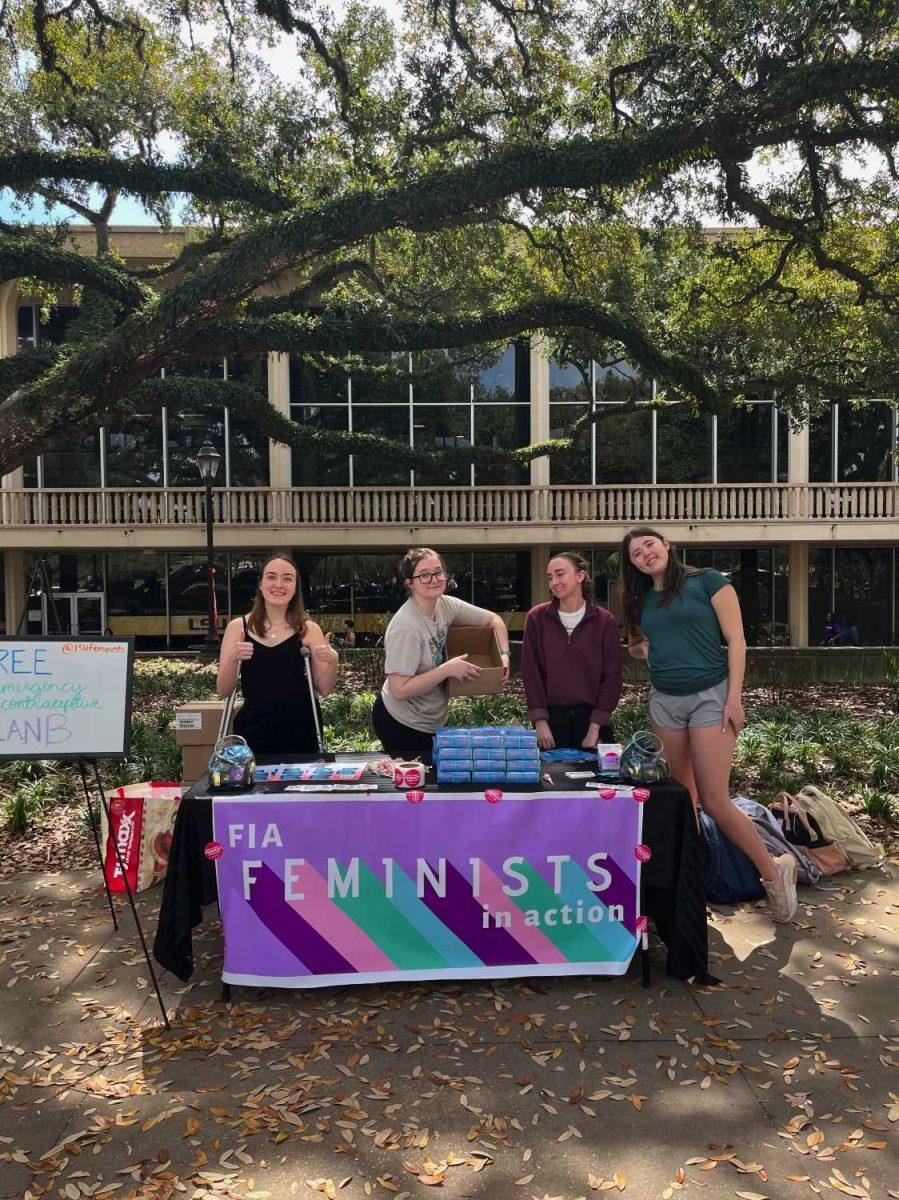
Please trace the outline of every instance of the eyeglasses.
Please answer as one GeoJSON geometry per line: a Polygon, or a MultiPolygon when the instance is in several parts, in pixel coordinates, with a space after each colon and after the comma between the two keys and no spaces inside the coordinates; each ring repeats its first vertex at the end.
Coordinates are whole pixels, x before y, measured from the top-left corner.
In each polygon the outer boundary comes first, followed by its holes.
{"type": "Polygon", "coordinates": [[[426,571],[411,577],[412,580],[418,580],[426,584],[436,581],[441,581],[446,579],[446,573],[443,571],[430,572],[426,571]]]}

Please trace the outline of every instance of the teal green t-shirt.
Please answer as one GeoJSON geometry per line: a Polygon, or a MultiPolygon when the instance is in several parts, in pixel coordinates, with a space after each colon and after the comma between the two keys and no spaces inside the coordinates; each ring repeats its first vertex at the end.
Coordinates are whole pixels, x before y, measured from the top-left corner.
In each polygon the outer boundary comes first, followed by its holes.
{"type": "Polygon", "coordinates": [[[718,619],[710,599],[730,581],[717,570],[705,570],[686,576],[680,595],[676,596],[664,608],[660,603],[660,593],[650,589],[646,594],[641,622],[641,627],[649,642],[648,666],[652,685],[662,693],[679,696],[703,691],[720,683],[728,675],[728,658],[718,619]]]}

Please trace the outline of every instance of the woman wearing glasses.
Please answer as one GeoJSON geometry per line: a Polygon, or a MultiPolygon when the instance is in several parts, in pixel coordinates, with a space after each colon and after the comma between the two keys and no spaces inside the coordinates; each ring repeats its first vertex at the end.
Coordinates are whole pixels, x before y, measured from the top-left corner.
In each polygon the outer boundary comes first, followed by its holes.
{"type": "Polygon", "coordinates": [[[500,616],[445,594],[447,586],[446,568],[440,556],[432,549],[421,547],[409,549],[400,563],[399,574],[409,597],[391,620],[385,634],[385,683],[372,711],[372,725],[386,752],[393,758],[432,762],[432,741],[435,730],[445,722],[448,707],[447,682],[450,678],[464,680],[476,677],[482,670],[464,655],[446,660],[445,647],[448,628],[453,625],[494,627],[504,664],[503,682],[508,681],[510,656],[507,630],[500,616]]]}

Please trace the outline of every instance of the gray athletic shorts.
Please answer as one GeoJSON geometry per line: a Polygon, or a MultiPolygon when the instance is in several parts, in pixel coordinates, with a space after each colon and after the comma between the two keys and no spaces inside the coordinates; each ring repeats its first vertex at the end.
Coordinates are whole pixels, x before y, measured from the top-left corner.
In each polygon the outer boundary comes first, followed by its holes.
{"type": "Polygon", "coordinates": [[[724,710],[729,682],[726,678],[716,685],[697,693],[679,696],[665,694],[651,688],[649,708],[651,719],[660,729],[668,731],[683,730],[692,727],[723,725],[724,710]]]}

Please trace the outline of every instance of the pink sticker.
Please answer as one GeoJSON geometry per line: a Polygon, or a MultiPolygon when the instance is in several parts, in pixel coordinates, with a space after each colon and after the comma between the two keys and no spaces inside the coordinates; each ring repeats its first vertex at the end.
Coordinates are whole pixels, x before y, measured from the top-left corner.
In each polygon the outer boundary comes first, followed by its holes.
{"type": "Polygon", "coordinates": [[[484,797],[489,803],[494,804],[499,803],[503,797],[503,792],[499,789],[487,789],[484,793],[484,797]]]}
{"type": "Polygon", "coordinates": [[[216,841],[210,841],[204,848],[204,853],[207,859],[214,860],[220,858],[223,852],[223,848],[222,844],[216,841]]]}
{"type": "Polygon", "coordinates": [[[613,787],[600,787],[598,790],[598,794],[600,798],[606,801],[610,801],[615,799],[617,795],[617,790],[613,787]]]}
{"type": "Polygon", "coordinates": [[[406,799],[411,804],[418,804],[422,803],[425,797],[425,792],[418,790],[411,790],[406,792],[406,799]]]}
{"type": "Polygon", "coordinates": [[[639,803],[644,803],[650,799],[650,793],[649,789],[639,787],[633,789],[632,794],[635,801],[639,803]]]}
{"type": "Polygon", "coordinates": [[[645,844],[638,844],[635,848],[635,857],[641,862],[645,862],[649,861],[652,855],[651,848],[645,844]]]}
{"type": "Polygon", "coordinates": [[[648,917],[644,915],[637,916],[636,925],[636,933],[641,934],[648,932],[648,917]]]}

